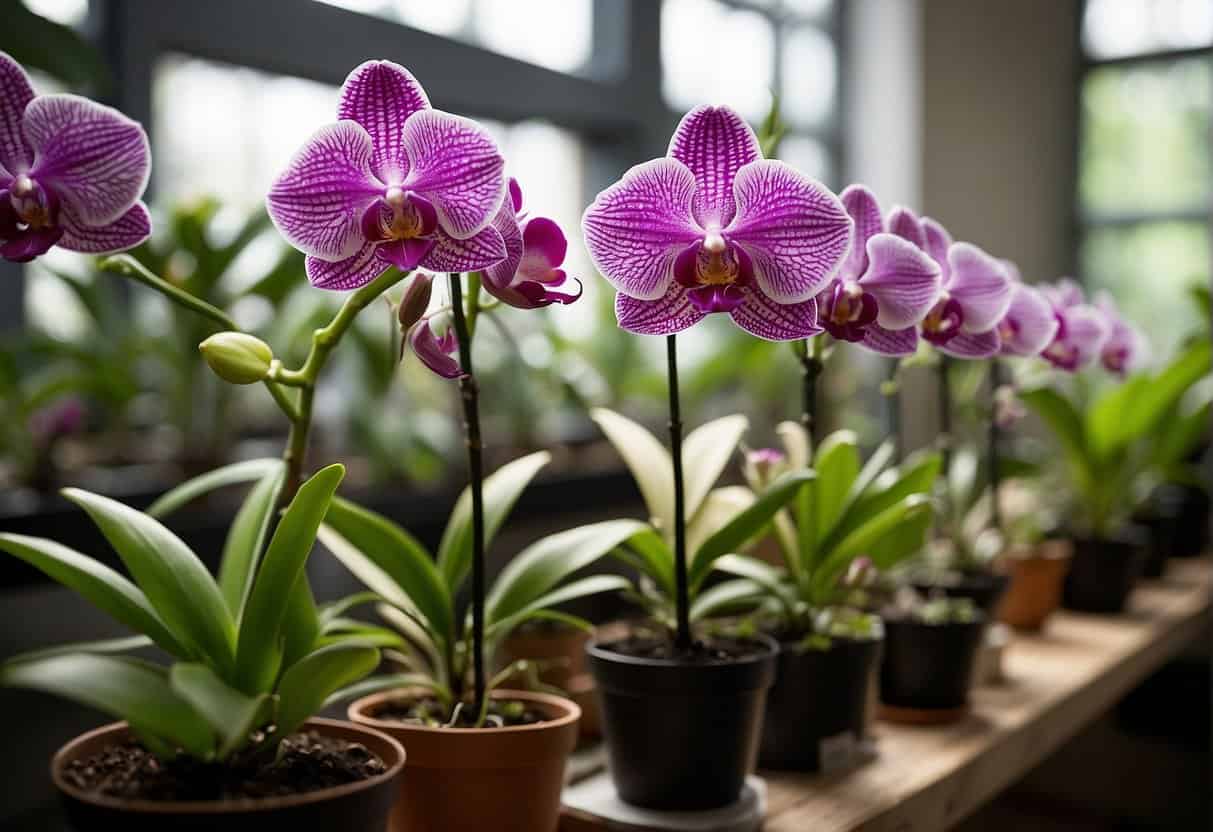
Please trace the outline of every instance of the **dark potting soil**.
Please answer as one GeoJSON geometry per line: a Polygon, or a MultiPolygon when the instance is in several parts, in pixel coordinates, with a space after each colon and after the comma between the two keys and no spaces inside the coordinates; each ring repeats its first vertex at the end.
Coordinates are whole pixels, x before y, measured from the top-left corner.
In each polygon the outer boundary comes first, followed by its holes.
{"type": "MultiPolygon", "coordinates": [[[[372,715],[376,719],[424,725],[434,727],[474,728],[478,715],[469,707],[460,708],[458,722],[448,726],[450,719],[449,709],[439,700],[432,698],[386,702],[376,709],[372,715]]],[[[544,713],[531,707],[523,701],[492,699],[489,704],[485,727],[511,727],[536,724],[548,721],[549,717],[544,713]]]]}
{"type": "Polygon", "coordinates": [[[767,654],[769,648],[758,642],[729,638],[713,638],[695,641],[689,649],[679,647],[670,639],[658,636],[636,634],[601,646],[614,652],[631,657],[709,665],[732,662],[767,654]]]}
{"type": "Polygon", "coordinates": [[[386,767],[382,760],[363,745],[310,732],[293,734],[283,741],[274,760],[260,765],[230,765],[201,762],[184,756],[168,761],[159,759],[134,740],[110,747],[87,759],[74,760],[64,768],[63,777],[68,784],[89,792],[122,799],[160,801],[211,801],[253,799],[289,796],[361,781],[385,772],[386,767]]]}

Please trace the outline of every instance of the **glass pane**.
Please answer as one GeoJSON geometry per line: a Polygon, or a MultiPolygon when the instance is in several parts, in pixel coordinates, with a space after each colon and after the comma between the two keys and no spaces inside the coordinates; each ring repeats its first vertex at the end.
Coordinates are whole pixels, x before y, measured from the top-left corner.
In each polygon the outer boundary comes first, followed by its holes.
{"type": "Polygon", "coordinates": [[[728,104],[752,122],[760,120],[769,108],[773,81],[774,29],[769,19],[759,12],[731,8],[716,0],[666,0],[662,10],[662,42],[663,88],[665,98],[675,109],[684,110],[703,104],[728,104]],[[719,45],[721,32],[728,32],[728,60],[713,50],[719,45]]]}
{"type": "Polygon", "coordinates": [[[1107,227],[1088,230],[1081,249],[1082,272],[1089,286],[1106,288],[1115,296],[1126,314],[1144,328],[1150,338],[1154,354],[1165,360],[1183,338],[1202,324],[1186,293],[1188,287],[1198,283],[1208,284],[1211,253],[1209,229],[1204,223],[1169,221],[1116,228],[1107,227]]]}
{"type": "Polygon", "coordinates": [[[805,174],[826,183],[831,183],[833,176],[833,167],[829,152],[825,144],[815,138],[791,135],[783,138],[779,151],[779,158],[796,168],[805,174]]]}
{"type": "Polygon", "coordinates": [[[1088,74],[1082,89],[1083,127],[1081,140],[1079,193],[1083,209],[1093,213],[1198,208],[1208,200],[1210,177],[1210,104],[1213,94],[1209,60],[1195,59],[1127,67],[1107,66],[1088,74]]]}
{"type": "Polygon", "coordinates": [[[307,138],[320,127],[335,120],[338,92],[333,86],[183,56],[171,56],[158,64],[153,87],[154,168],[158,199],[174,202],[211,195],[225,204],[244,209],[260,204],[273,180],[307,138]],[[239,112],[239,118],[216,118],[219,112],[239,112]]]}
{"type": "Polygon", "coordinates": [[[830,117],[834,106],[837,71],[837,62],[834,44],[824,32],[812,26],[800,26],[789,29],[784,45],[781,107],[785,117],[792,124],[803,126],[820,125],[830,117]]]}
{"type": "Polygon", "coordinates": [[[1083,41],[1087,52],[1096,58],[1109,58],[1175,48],[1198,47],[1213,44],[1213,4],[1206,0],[1088,0],[1083,22],[1083,41]]]}
{"type": "Polygon", "coordinates": [[[480,40],[487,47],[503,54],[566,73],[576,71],[589,61],[592,44],[592,0],[531,0],[521,4],[513,0],[479,0],[475,18],[476,30],[480,40]]]}

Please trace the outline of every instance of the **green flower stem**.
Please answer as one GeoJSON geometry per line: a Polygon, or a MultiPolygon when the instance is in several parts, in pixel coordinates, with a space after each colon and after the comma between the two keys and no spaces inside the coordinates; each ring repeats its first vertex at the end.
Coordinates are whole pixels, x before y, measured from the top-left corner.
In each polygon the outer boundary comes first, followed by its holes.
{"type": "MultiPolygon", "coordinates": [[[[485,588],[482,443],[478,407],[478,388],[472,364],[472,335],[462,296],[461,274],[450,272],[448,280],[454,328],[458,344],[460,365],[464,374],[459,380],[464,419],[472,509],[472,640],[473,698],[471,705],[475,713],[484,715],[486,706],[486,680],[484,664],[484,616],[485,588]]],[[[469,287],[469,308],[475,308],[478,302],[479,281],[471,280],[469,287]]]]}
{"type": "Polygon", "coordinates": [[[468,273],[467,308],[467,326],[469,338],[474,337],[478,315],[481,310],[480,299],[482,281],[481,272],[468,273]]]}
{"type": "Polygon", "coordinates": [[[1003,526],[998,492],[1001,476],[1000,450],[1001,432],[997,416],[997,392],[1003,382],[1002,367],[997,357],[990,360],[990,370],[988,382],[989,390],[989,402],[988,461],[991,509],[990,514],[992,527],[1001,534],[1003,526]]]}
{"type": "Polygon", "coordinates": [[[812,443],[817,423],[818,411],[818,381],[824,369],[824,335],[805,340],[805,349],[799,352],[802,368],[802,413],[801,422],[812,443]]]}
{"type": "Polygon", "coordinates": [[[669,426],[674,485],[674,505],[673,530],[675,562],[676,594],[675,602],[677,623],[676,646],[682,650],[690,650],[693,645],[690,623],[690,609],[687,556],[686,550],[685,505],[682,447],[683,424],[681,420],[677,363],[676,336],[672,334],[667,336],[667,361],[669,404],[669,426]]]}

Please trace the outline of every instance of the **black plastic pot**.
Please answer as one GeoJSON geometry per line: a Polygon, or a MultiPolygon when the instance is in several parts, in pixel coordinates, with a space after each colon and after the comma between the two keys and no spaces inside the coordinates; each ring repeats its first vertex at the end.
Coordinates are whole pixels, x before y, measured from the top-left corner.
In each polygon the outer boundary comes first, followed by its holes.
{"type": "Polygon", "coordinates": [[[974,672],[976,657],[984,633],[985,619],[983,615],[970,622],[926,623],[909,616],[889,615],[884,617],[885,641],[880,668],[880,702],[897,709],[955,711],[966,706],[974,672]]]}
{"type": "Polygon", "coordinates": [[[1172,553],[1174,557],[1195,557],[1204,553],[1210,544],[1210,495],[1203,489],[1192,486],[1166,486],[1167,490],[1171,493],[1175,512],[1174,548],[1172,553]]]}
{"type": "Polygon", "coordinates": [[[1009,576],[988,571],[975,571],[953,572],[954,578],[950,580],[913,579],[910,584],[921,594],[928,597],[935,592],[941,592],[949,598],[968,598],[988,617],[992,616],[993,611],[1008,589],[1010,580],[1009,576]]]}
{"type": "Polygon", "coordinates": [[[591,642],[587,647],[590,667],[599,688],[604,734],[612,776],[620,798],[638,807],[671,811],[705,810],[730,805],[738,800],[747,774],[755,763],[768,688],[774,683],[778,645],[770,638],[756,637],[761,652],[750,657],[711,663],[633,657],[611,649],[617,642],[591,642]]]}
{"type": "Polygon", "coordinates": [[[800,649],[796,643],[783,643],[779,653],[776,682],[767,695],[766,709],[759,754],[760,766],[767,768],[818,771],[822,766],[822,741],[849,736],[852,741],[862,739],[867,716],[868,690],[881,650],[881,641],[834,638],[828,650],[800,649]]]}
{"type": "Polygon", "coordinates": [[[1131,526],[1124,529],[1115,536],[1105,539],[1079,537],[1073,538],[1073,557],[1063,590],[1063,605],[1070,610],[1095,613],[1118,613],[1123,611],[1135,584],[1141,575],[1146,557],[1147,533],[1141,527],[1131,526]]]}

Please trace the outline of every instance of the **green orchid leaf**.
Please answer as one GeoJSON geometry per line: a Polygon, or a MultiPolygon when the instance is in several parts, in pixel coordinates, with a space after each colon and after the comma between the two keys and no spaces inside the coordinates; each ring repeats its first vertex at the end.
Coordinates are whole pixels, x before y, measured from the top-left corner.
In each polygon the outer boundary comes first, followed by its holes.
{"type": "Polygon", "coordinates": [[[276,719],[277,731],[280,737],[288,736],[319,710],[333,693],[365,677],[379,665],[380,653],[375,647],[354,642],[344,642],[321,647],[301,659],[285,672],[278,687],[279,703],[276,719]]]}
{"type": "Polygon", "coordinates": [[[672,535],[674,512],[672,459],[666,447],[643,426],[615,412],[602,408],[591,410],[591,417],[618,452],[631,473],[642,496],[654,525],[663,536],[672,535]]]}
{"type": "Polygon", "coordinates": [[[223,673],[232,667],[235,623],[217,585],[205,566],[180,538],[152,517],[114,500],[77,489],[64,489],[63,496],[85,509],[122,560],[138,585],[177,641],[192,648],[223,673]]]}
{"type": "Polygon", "coordinates": [[[205,719],[220,740],[217,756],[222,759],[249,742],[250,735],[267,717],[269,698],[266,694],[250,697],[233,688],[216,675],[210,667],[195,663],[178,663],[169,670],[169,682],[171,689],[205,719]]]}
{"type": "Polygon", "coordinates": [[[193,756],[203,759],[211,757],[215,750],[214,738],[208,723],[192,706],[173,691],[162,668],[124,657],[82,653],[60,655],[28,661],[10,661],[0,665],[0,685],[32,689],[62,697],[128,721],[140,731],[181,747],[193,756]]]}
{"type": "Polygon", "coordinates": [[[329,696],[323,704],[324,708],[384,691],[412,688],[421,688],[429,690],[445,703],[450,703],[453,699],[453,695],[449,689],[428,675],[420,673],[397,673],[371,677],[341,688],[329,696]]]}
{"type": "Polygon", "coordinates": [[[696,515],[708,494],[713,488],[736,449],[749,424],[747,417],[740,415],[732,415],[713,420],[688,433],[682,445],[683,470],[685,501],[685,515],[689,522],[696,515]]]}
{"type": "MultiPolygon", "coordinates": [[[[486,550],[522,493],[536,475],[551,459],[551,455],[544,450],[510,462],[486,478],[483,483],[484,543],[486,550]]],[[[438,567],[450,592],[455,593],[471,568],[472,551],[471,496],[470,489],[465,489],[456,504],[442,538],[438,552],[438,567]]]]}
{"type": "Polygon", "coordinates": [[[143,592],[126,578],[106,565],[54,541],[14,534],[0,533],[0,549],[30,564],[63,586],[74,591],[125,626],[146,635],[167,652],[180,658],[193,658],[192,652],[180,643],[154,609],[143,592]]]}
{"type": "Polygon", "coordinates": [[[219,588],[233,616],[238,622],[254,579],[269,530],[285,474],[285,467],[281,463],[270,468],[249,493],[238,512],[226,539],[218,575],[219,588]]]}
{"type": "Polygon", "coordinates": [[[324,522],[382,572],[413,605],[440,637],[450,640],[454,632],[454,615],[451,595],[429,552],[410,534],[388,518],[339,498],[334,498],[324,522]]]}
{"type": "Polygon", "coordinates": [[[165,493],[148,508],[146,513],[153,517],[162,518],[171,514],[193,500],[223,487],[260,480],[272,471],[281,467],[281,460],[272,458],[260,458],[231,464],[213,470],[187,481],[165,493]]]}
{"type": "Polygon", "coordinates": [[[626,578],[616,575],[595,575],[570,582],[535,599],[508,615],[502,616],[490,622],[486,628],[486,634],[505,636],[519,625],[539,612],[545,612],[560,604],[595,594],[622,591],[632,586],[626,578]]]}
{"type": "Polygon", "coordinates": [[[915,535],[924,516],[928,525],[933,514],[929,497],[913,493],[868,519],[843,538],[829,553],[813,576],[814,590],[819,593],[834,585],[853,560],[861,555],[871,557],[878,568],[886,569],[893,565],[888,558],[900,548],[881,548],[892,536],[902,537],[901,544],[911,553],[920,549],[925,541],[917,539],[915,535]]]}
{"type": "Polygon", "coordinates": [[[884,471],[866,491],[849,505],[844,515],[829,534],[823,544],[825,551],[831,549],[862,525],[905,498],[916,494],[929,495],[940,473],[942,462],[940,455],[935,452],[920,452],[908,458],[900,469],[884,471]]]}
{"type": "Polygon", "coordinates": [[[776,599],[787,610],[794,608],[797,600],[795,590],[783,571],[753,557],[737,555],[726,555],[717,562],[716,568],[720,571],[737,577],[746,579],[762,588],[767,595],[776,599]]]}
{"type": "Polygon", "coordinates": [[[648,530],[648,524],[633,520],[614,520],[583,526],[548,536],[527,547],[509,562],[495,581],[485,603],[486,623],[506,618],[527,607],[569,576],[594,563],[631,538],[648,530]]]}
{"type": "Polygon", "coordinates": [[[821,543],[838,521],[861,470],[861,461],[858,446],[858,437],[851,431],[843,430],[829,434],[814,454],[813,469],[818,476],[804,491],[812,497],[812,536],[814,551],[818,551],[821,543]]]}
{"type": "Polygon", "coordinates": [[[768,595],[766,589],[754,582],[747,579],[737,579],[723,582],[707,589],[699,594],[690,607],[690,620],[697,621],[717,615],[734,615],[750,611],[759,605],[768,595]]]}
{"type": "Polygon", "coordinates": [[[635,564],[625,558],[626,562],[637,567],[656,583],[659,588],[669,597],[673,597],[675,593],[674,558],[673,552],[662,537],[652,527],[635,535],[628,540],[626,547],[629,553],[635,556],[635,564]]]}
{"type": "Polygon", "coordinates": [[[315,649],[322,631],[322,625],[317,607],[305,569],[298,577],[289,595],[282,627],[283,640],[282,667],[286,669],[303,656],[315,649]]]}
{"type": "Polygon", "coordinates": [[[1087,478],[1092,478],[1091,459],[1086,430],[1082,417],[1069,400],[1051,388],[1042,387],[1020,392],[1020,398],[1046,425],[1057,440],[1075,472],[1080,472],[1087,478]]]}
{"type": "Polygon", "coordinates": [[[14,662],[38,660],[66,654],[104,654],[123,653],[152,646],[153,642],[149,637],[142,635],[61,644],[15,655],[6,660],[14,662]]]}
{"type": "Polygon", "coordinates": [[[283,625],[294,602],[292,591],[300,578],[333,495],[344,476],[345,470],[339,463],[324,468],[301,486],[279,522],[264,556],[242,616],[236,651],[235,676],[237,687],[249,694],[270,691],[281,667],[285,636],[283,625]]]}

